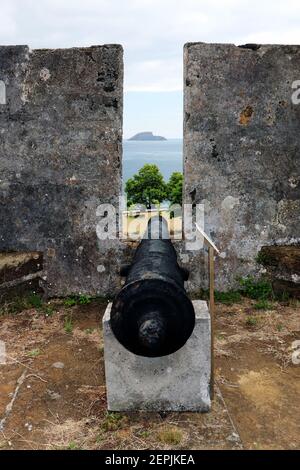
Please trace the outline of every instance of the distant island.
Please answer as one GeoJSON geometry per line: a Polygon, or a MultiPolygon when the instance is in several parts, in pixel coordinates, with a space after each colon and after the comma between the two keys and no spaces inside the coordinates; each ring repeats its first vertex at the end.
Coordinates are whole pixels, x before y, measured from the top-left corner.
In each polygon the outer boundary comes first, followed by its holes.
{"type": "Polygon", "coordinates": [[[132,141],[165,141],[168,140],[164,137],[160,136],[156,136],[151,132],[141,132],[139,133],[138,133],[129,139],[127,140],[132,141]]]}

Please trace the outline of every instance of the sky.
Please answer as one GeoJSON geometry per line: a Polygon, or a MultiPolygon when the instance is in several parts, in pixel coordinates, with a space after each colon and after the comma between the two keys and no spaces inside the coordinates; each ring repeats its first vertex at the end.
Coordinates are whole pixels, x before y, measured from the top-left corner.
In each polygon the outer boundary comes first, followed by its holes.
{"type": "Polygon", "coordinates": [[[139,131],[151,131],[169,138],[182,138],[183,102],[182,92],[183,84],[183,44],[189,42],[232,43],[238,45],[252,42],[257,43],[300,44],[300,0],[294,0],[153,0],[0,0],[0,45],[26,44],[33,48],[52,48],[79,47],[102,44],[119,43],[124,46],[125,79],[124,86],[124,137],[127,138],[139,131]]]}

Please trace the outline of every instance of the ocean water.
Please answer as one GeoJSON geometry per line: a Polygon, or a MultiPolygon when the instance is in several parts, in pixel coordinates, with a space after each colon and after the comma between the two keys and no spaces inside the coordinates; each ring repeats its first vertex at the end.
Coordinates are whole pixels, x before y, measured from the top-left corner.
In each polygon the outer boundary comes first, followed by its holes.
{"type": "Polygon", "coordinates": [[[156,164],[160,169],[166,181],[174,171],[183,172],[182,139],[170,139],[166,141],[123,141],[123,185],[131,177],[142,167],[147,163],[156,164]]]}

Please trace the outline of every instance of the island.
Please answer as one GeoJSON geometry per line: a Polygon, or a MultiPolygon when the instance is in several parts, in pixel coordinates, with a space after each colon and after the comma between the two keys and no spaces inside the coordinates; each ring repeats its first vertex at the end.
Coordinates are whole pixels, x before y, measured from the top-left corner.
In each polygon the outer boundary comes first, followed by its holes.
{"type": "Polygon", "coordinates": [[[129,139],[127,140],[132,141],[166,141],[167,139],[165,137],[153,135],[153,133],[151,132],[141,132],[139,133],[138,133],[129,139]]]}

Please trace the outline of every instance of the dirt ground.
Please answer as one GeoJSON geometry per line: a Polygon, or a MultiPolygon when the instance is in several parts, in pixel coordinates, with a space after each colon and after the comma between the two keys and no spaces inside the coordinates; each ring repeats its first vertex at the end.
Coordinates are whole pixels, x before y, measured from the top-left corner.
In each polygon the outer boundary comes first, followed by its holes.
{"type": "Polygon", "coordinates": [[[300,339],[300,302],[275,303],[271,310],[257,312],[253,307],[253,302],[249,300],[230,306],[217,304],[215,357],[216,367],[216,392],[211,413],[107,413],[101,321],[106,305],[105,301],[94,301],[87,305],[65,306],[62,301],[52,301],[47,308],[29,309],[15,315],[4,315],[0,317],[0,339],[6,344],[7,362],[0,366],[0,449],[216,449],[295,449],[300,447],[300,365],[292,364],[293,342],[300,339]]]}

